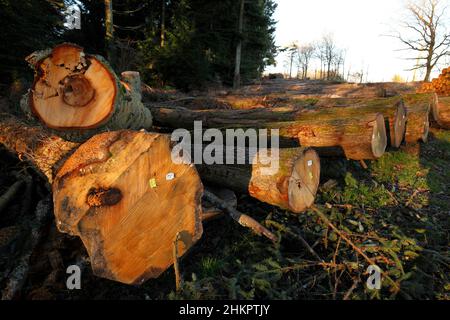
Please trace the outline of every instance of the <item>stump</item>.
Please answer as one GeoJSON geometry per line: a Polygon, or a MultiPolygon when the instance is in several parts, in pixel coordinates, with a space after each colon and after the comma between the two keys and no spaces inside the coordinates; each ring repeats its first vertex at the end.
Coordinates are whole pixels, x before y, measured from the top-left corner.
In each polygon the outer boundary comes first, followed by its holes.
{"type": "MultiPolygon", "coordinates": [[[[273,149],[259,150],[254,156],[253,160],[244,165],[223,164],[197,165],[202,180],[222,187],[224,186],[239,192],[249,193],[253,197],[261,201],[298,213],[304,211],[314,203],[320,179],[320,160],[316,152],[310,148],[288,148],[284,149],[273,149]]],[[[248,150],[244,151],[248,154],[248,150]]]]}

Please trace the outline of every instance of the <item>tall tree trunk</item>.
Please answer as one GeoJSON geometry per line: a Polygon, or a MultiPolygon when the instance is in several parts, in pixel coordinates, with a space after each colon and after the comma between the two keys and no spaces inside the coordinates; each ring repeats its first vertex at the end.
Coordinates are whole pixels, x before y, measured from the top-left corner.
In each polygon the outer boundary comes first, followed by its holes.
{"type": "Polygon", "coordinates": [[[431,63],[430,59],[427,59],[426,70],[425,79],[424,77],[424,82],[430,82],[431,72],[432,70],[431,63]]]}
{"type": "Polygon", "coordinates": [[[331,59],[327,64],[327,80],[330,80],[331,62],[331,59]]]}
{"type": "Polygon", "coordinates": [[[162,0],[162,5],[161,18],[161,22],[160,39],[160,46],[163,47],[164,47],[165,41],[165,19],[166,7],[165,0],[162,0]]]}
{"type": "Polygon", "coordinates": [[[112,0],[105,0],[105,29],[106,33],[105,37],[107,56],[108,60],[113,66],[115,62],[114,38],[113,15],[113,7],[112,0]]]}
{"type": "Polygon", "coordinates": [[[234,77],[233,85],[234,89],[236,89],[240,87],[241,82],[240,67],[241,63],[242,47],[242,36],[243,28],[244,6],[244,0],[241,0],[240,4],[239,15],[238,29],[239,39],[236,48],[235,66],[234,77]]]}

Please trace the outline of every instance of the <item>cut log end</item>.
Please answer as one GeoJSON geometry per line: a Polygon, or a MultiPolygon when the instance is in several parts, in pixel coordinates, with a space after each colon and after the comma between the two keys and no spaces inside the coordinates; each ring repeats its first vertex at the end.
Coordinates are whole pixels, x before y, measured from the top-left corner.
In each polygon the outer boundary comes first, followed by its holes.
{"type": "Polygon", "coordinates": [[[428,138],[429,128],[429,114],[433,113],[433,109],[436,101],[436,98],[434,94],[410,94],[408,95],[404,95],[405,103],[407,111],[407,125],[406,129],[405,138],[406,143],[427,142],[428,138]]]}
{"type": "Polygon", "coordinates": [[[82,48],[71,44],[64,44],[54,47],[50,54],[36,63],[36,77],[30,95],[29,103],[31,111],[47,126],[54,129],[79,129],[96,128],[108,120],[113,114],[117,96],[120,92],[119,83],[114,73],[105,63],[95,56],[85,55],[82,48]]]}
{"type": "Polygon", "coordinates": [[[90,81],[83,75],[79,74],[80,75],[73,75],[65,77],[62,81],[62,89],[61,87],[63,101],[68,105],[75,107],[82,107],[86,106],[90,102],[91,102],[95,95],[95,90],[92,85],[90,81]]]}
{"type": "Polygon", "coordinates": [[[292,174],[289,180],[288,194],[289,198],[289,206],[292,211],[296,212],[300,212],[304,211],[314,203],[320,179],[320,161],[317,152],[312,149],[308,149],[296,159],[293,166],[292,174]]]}
{"type": "Polygon", "coordinates": [[[94,273],[99,276],[129,284],[140,284],[150,278],[156,278],[173,263],[172,248],[176,235],[181,235],[177,250],[181,257],[202,235],[201,211],[201,196],[203,188],[195,167],[185,164],[176,164],[171,161],[170,139],[167,135],[128,131],[117,131],[96,135],[78,148],[59,170],[53,186],[56,222],[60,230],[80,237],[88,251],[94,273]]]}
{"type": "Polygon", "coordinates": [[[373,124],[373,129],[371,142],[372,152],[374,158],[378,158],[382,156],[384,153],[386,149],[387,145],[387,139],[385,123],[384,118],[382,114],[377,114],[376,119],[373,124]]]}

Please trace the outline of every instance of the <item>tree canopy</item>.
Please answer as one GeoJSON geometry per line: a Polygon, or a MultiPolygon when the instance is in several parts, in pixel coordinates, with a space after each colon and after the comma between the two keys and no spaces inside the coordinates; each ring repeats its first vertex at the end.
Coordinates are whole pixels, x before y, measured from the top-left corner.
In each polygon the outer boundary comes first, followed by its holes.
{"type": "MultiPolygon", "coordinates": [[[[244,83],[257,78],[261,75],[266,65],[273,64],[276,53],[274,41],[275,22],[273,16],[276,6],[273,0],[249,0],[245,1],[242,33],[238,31],[239,9],[239,1],[231,0],[148,0],[144,1],[130,0],[116,1],[112,0],[113,38],[114,61],[110,61],[119,72],[128,69],[132,69],[140,71],[145,81],[152,85],[170,85],[186,90],[199,88],[212,83],[232,85],[237,42],[242,39],[241,78],[244,83]]],[[[1,83],[9,83],[20,77],[29,74],[24,61],[25,56],[36,50],[46,48],[58,42],[72,42],[83,46],[87,52],[97,53],[107,56],[105,6],[106,1],[90,0],[28,0],[22,1],[0,0],[0,16],[3,23],[3,30],[0,37],[2,59],[0,63],[1,83]],[[64,24],[67,6],[77,5],[81,13],[81,29],[69,29],[64,24]]]]}

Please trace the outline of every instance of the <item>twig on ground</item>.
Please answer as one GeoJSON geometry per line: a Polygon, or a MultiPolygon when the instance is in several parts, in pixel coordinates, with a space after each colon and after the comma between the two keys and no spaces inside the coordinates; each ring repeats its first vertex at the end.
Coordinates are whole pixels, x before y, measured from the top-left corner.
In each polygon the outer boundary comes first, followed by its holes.
{"type": "Polygon", "coordinates": [[[22,180],[17,180],[14,184],[10,186],[6,192],[1,196],[0,197],[0,212],[9,204],[20,189],[24,183],[24,181],[22,180]]]}
{"type": "Polygon", "coordinates": [[[27,277],[30,266],[29,265],[29,261],[31,256],[41,237],[42,231],[47,219],[50,215],[51,207],[51,200],[49,196],[39,202],[36,208],[36,217],[30,223],[31,227],[30,234],[30,238],[25,251],[19,259],[19,261],[17,265],[8,277],[8,282],[2,294],[2,300],[12,300],[21,290],[27,277]]]}
{"type": "Polygon", "coordinates": [[[269,239],[275,242],[277,241],[277,237],[274,234],[264,227],[258,222],[249,216],[242,213],[233,208],[221,199],[208,190],[204,190],[204,196],[207,201],[216,206],[220,209],[225,211],[236,221],[241,225],[248,228],[252,229],[255,233],[259,235],[263,235],[269,239]]]}
{"type": "Polygon", "coordinates": [[[356,288],[358,284],[360,281],[359,279],[355,279],[352,285],[348,291],[346,293],[343,298],[343,300],[348,300],[350,296],[356,288]]]}
{"type": "MultiPolygon", "coordinates": [[[[374,261],[370,258],[358,247],[347,237],[326,217],[324,213],[320,211],[317,207],[313,205],[311,208],[323,221],[344,239],[347,243],[371,265],[376,265],[374,261]]],[[[398,284],[383,271],[382,274],[384,277],[386,279],[392,284],[397,292],[402,292],[402,293],[407,299],[411,299],[411,297],[406,293],[401,291],[401,289],[398,284]]]]}

